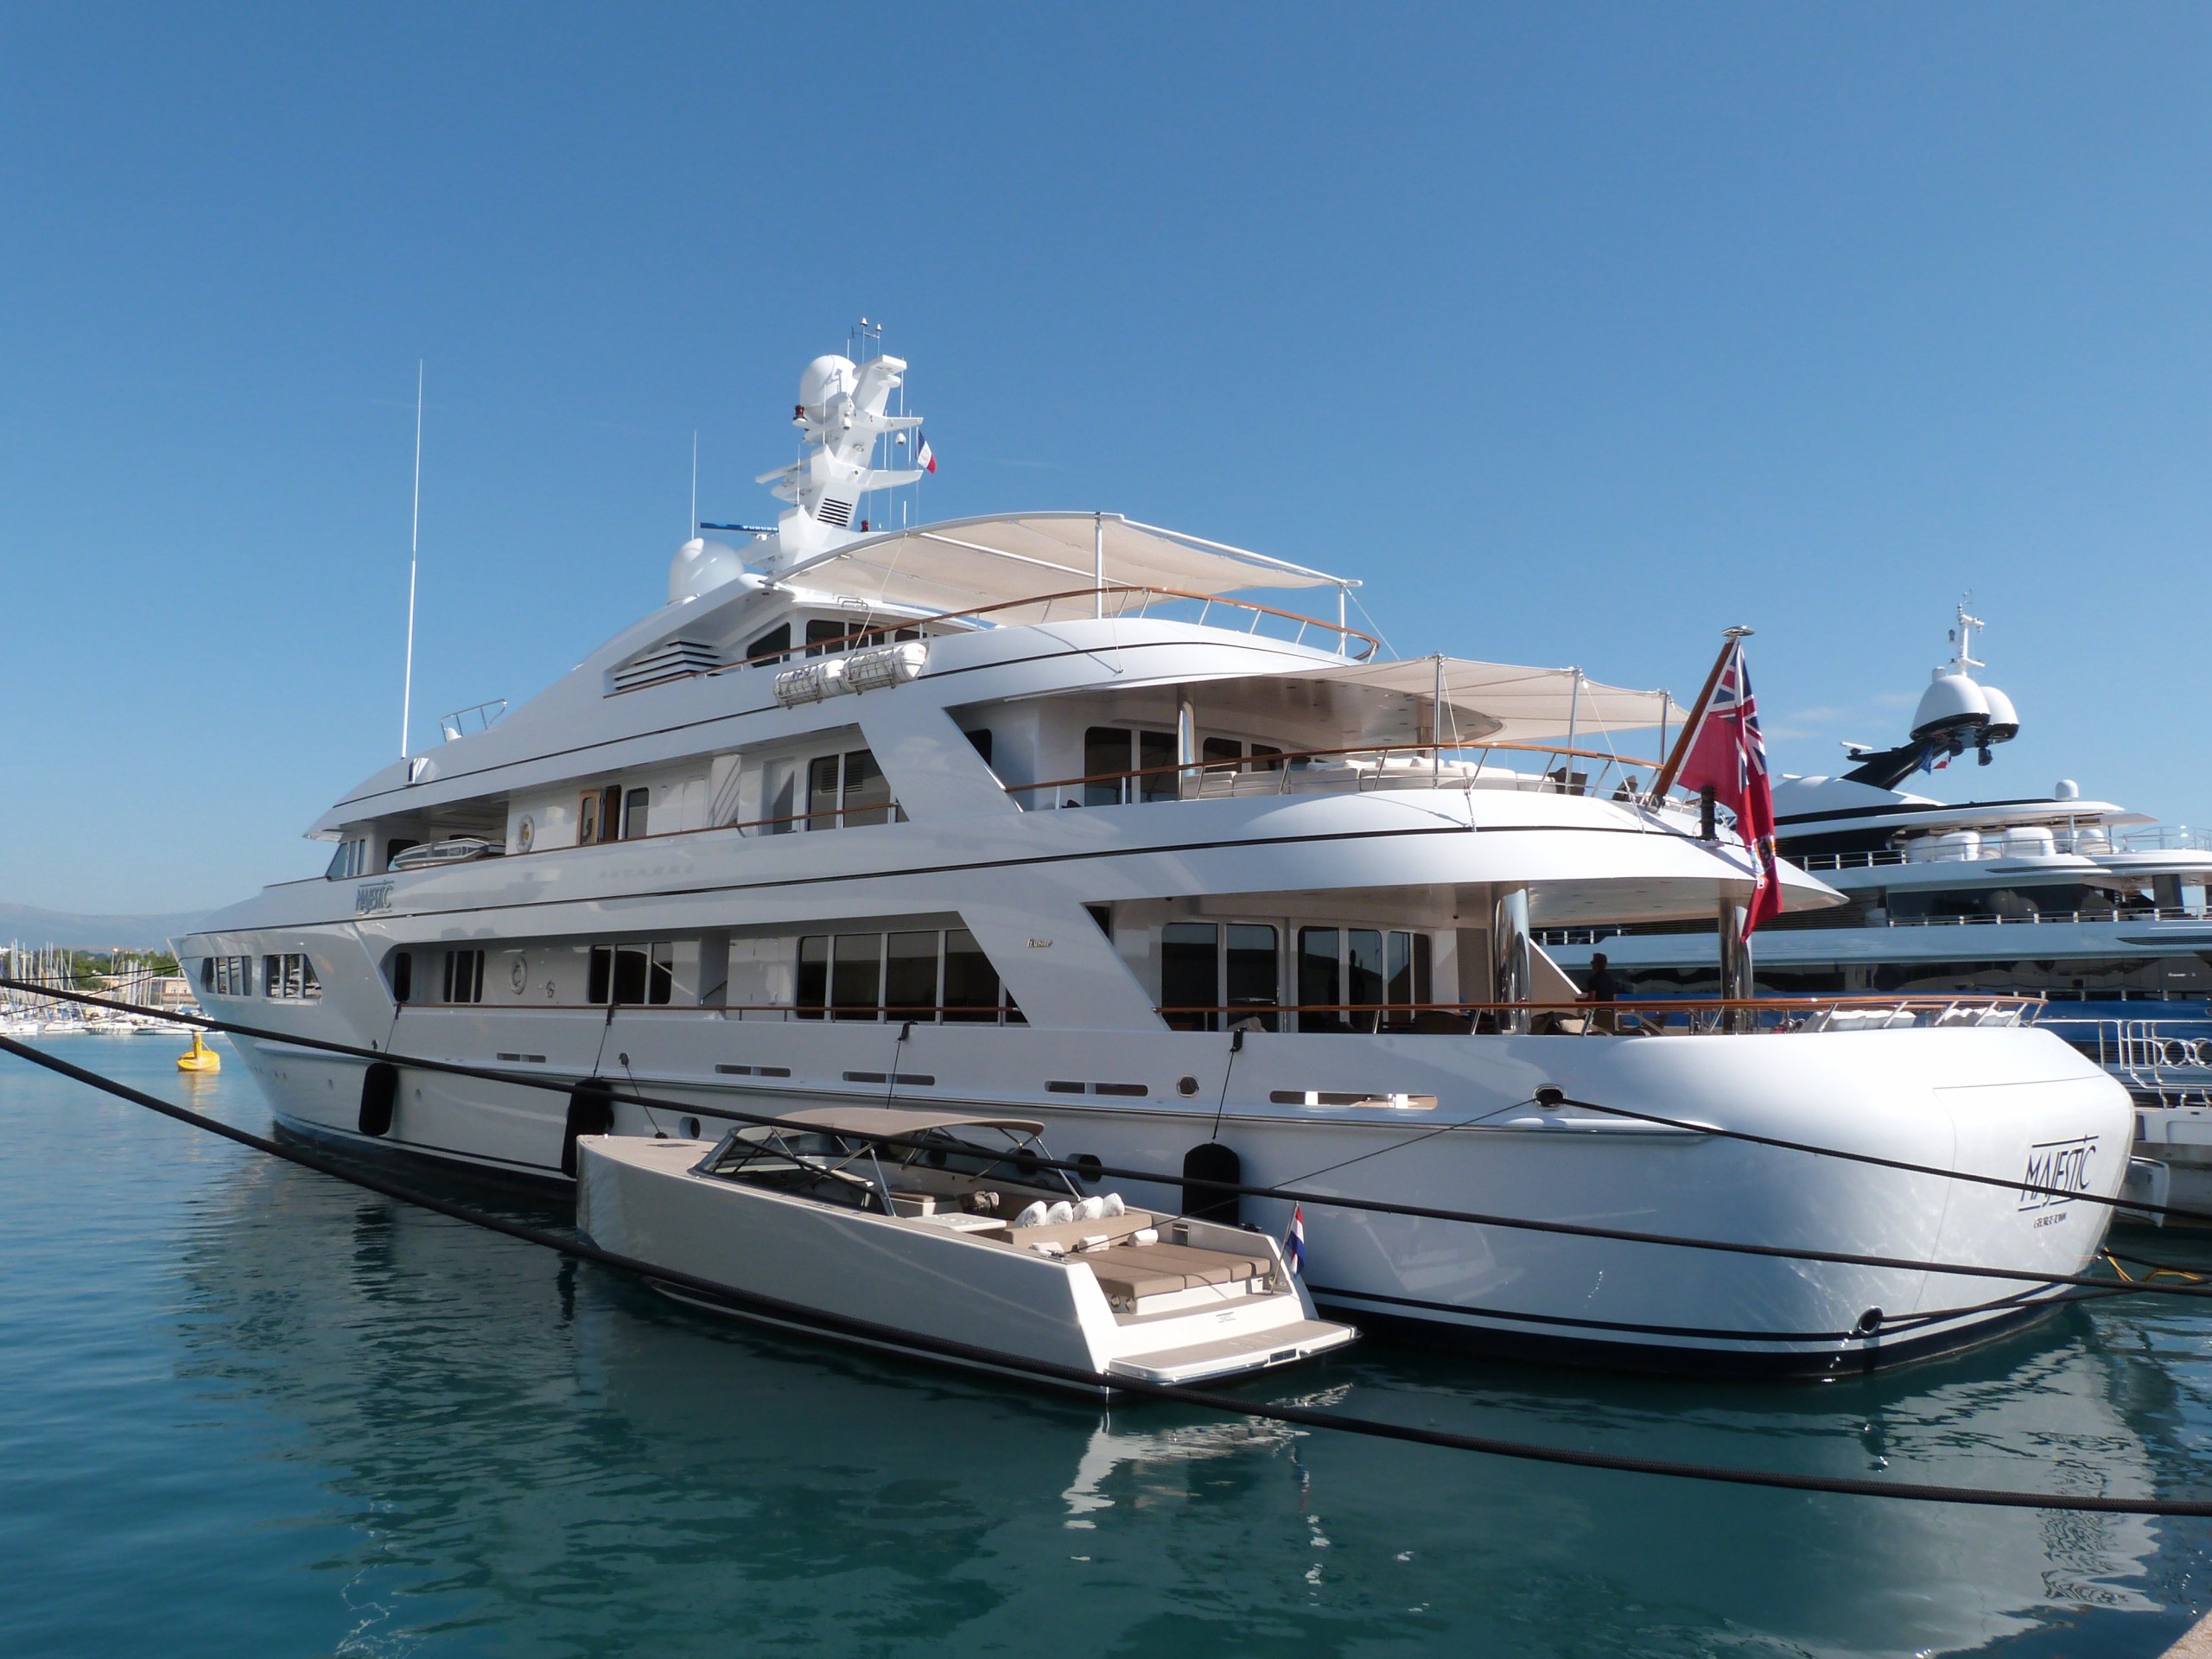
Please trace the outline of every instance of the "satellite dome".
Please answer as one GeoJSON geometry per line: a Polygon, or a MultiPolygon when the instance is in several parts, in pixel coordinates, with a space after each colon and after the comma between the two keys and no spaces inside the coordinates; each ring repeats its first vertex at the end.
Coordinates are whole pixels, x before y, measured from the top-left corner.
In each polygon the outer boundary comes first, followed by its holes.
{"type": "Polygon", "coordinates": [[[2058,780],[2054,792],[2056,798],[2062,800],[2074,800],[2079,798],[2079,785],[2073,779],[2063,779],[2058,780]]]}
{"type": "Polygon", "coordinates": [[[1990,708],[1980,687],[1967,674],[1948,668],[1935,671],[1930,685],[1923,694],[1916,709],[1911,735],[1916,741],[1949,733],[1961,733],[1989,724],[1990,708]]]}
{"type": "Polygon", "coordinates": [[[696,537],[680,546],[670,566],[668,593],[671,604],[696,597],[737,578],[745,570],[742,560],[737,550],[721,541],[696,537]]]}
{"type": "Polygon", "coordinates": [[[818,419],[825,416],[833,402],[851,393],[855,385],[855,365],[842,355],[830,354],[814,359],[803,371],[799,385],[799,405],[808,414],[818,419]]]}
{"type": "Polygon", "coordinates": [[[1997,689],[1981,686],[1980,690],[1987,709],[1986,742],[2008,741],[2018,734],[2019,719],[2008,696],[1997,689]]]}

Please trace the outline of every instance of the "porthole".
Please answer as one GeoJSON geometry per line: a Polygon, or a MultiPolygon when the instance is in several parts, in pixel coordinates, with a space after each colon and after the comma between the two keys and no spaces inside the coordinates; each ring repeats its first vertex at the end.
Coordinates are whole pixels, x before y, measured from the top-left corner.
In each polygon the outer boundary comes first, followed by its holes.
{"type": "Polygon", "coordinates": [[[1177,1085],[1179,1095],[1189,1096],[1196,1095],[1198,1090],[1198,1082],[1194,1077],[1184,1076],[1179,1078],[1177,1085]]]}

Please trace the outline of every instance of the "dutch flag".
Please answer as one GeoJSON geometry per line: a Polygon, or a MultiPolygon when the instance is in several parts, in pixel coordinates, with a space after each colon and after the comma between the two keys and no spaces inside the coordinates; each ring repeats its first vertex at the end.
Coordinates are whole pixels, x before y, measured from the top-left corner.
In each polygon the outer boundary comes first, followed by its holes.
{"type": "Polygon", "coordinates": [[[933,474],[937,469],[937,464],[933,451],[925,435],[918,434],[918,442],[916,455],[916,463],[923,472],[933,474]]]}
{"type": "Polygon", "coordinates": [[[1284,1255],[1291,1271],[1301,1276],[1306,1256],[1305,1236],[1302,1206],[1302,1204],[1296,1205],[1283,1243],[1284,1255]]]}

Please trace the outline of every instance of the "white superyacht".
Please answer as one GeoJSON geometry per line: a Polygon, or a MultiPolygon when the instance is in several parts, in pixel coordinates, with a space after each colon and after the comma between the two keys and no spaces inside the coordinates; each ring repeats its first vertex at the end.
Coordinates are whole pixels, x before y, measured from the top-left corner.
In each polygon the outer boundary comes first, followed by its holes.
{"type": "MultiPolygon", "coordinates": [[[[874,464],[918,423],[890,411],[906,364],[827,356],[801,378],[798,461],[766,479],[788,506],[741,544],[695,537],[673,561],[668,601],[507,717],[376,772],[309,830],[337,844],[326,877],[270,887],[176,943],[212,1014],[394,1058],[346,1058],[264,1039],[238,1044],[287,1128],[327,1141],[565,1183],[579,1133],[715,1138],[735,1115],[865,1105],[1016,1116],[1044,1123],[1063,1154],[1163,1173],[1154,1187],[1115,1177],[1132,1202],[1166,1210],[1218,1205],[1224,1180],[1563,1224],[2063,1274],[2090,1263],[2107,1229],[2103,1205],[1758,1146],[1694,1128],[1737,1129],[2095,1196],[2117,1192],[2127,1162],[2128,1101],[2103,1072],[1997,998],[1835,1011],[1770,1028],[1624,1035],[1633,1024],[1544,1009],[1572,994],[1531,928],[1708,918],[1753,891],[1744,850],[1615,789],[1615,734],[1664,721],[1664,700],[1557,671],[1442,658],[1389,662],[1345,618],[1351,581],[1104,512],[1036,512],[880,530],[867,505],[914,478],[874,464]],[[461,1061],[558,1083],[568,1094],[410,1068],[410,1057],[461,1061]],[[1334,620],[1250,595],[1319,593],[1334,620]]],[[[1306,1198],[1307,1284],[1322,1306],[1434,1340],[1639,1365],[1823,1372],[1959,1344],[2038,1313],[2049,1293],[2020,1281],[1731,1254],[1337,1208],[1306,1198]]],[[[1837,902],[1818,880],[1786,873],[1791,909],[1837,902]]],[[[1246,1198],[1242,1218],[1280,1233],[1288,1205],[1246,1198]]]]}

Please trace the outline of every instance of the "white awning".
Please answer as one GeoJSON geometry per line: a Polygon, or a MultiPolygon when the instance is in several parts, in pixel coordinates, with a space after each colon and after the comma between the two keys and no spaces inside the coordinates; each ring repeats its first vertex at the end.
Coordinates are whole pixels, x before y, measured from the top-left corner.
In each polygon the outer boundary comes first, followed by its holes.
{"type": "MultiPolygon", "coordinates": [[[[1137,587],[1211,597],[1256,589],[1357,586],[1346,579],[1112,514],[1046,512],[947,521],[867,537],[774,572],[775,581],[878,604],[912,607],[933,613],[967,613],[992,607],[993,620],[1016,623],[1091,613],[1096,602],[1089,595],[1102,575],[1105,587],[1137,587]],[[1082,590],[1082,597],[1046,601],[1042,596],[1082,590]],[[1034,598],[1036,605],[1008,604],[1034,598]]],[[[1107,596],[1107,614],[1138,608],[1147,599],[1140,594],[1107,596]]]]}
{"type": "Polygon", "coordinates": [[[1573,669],[1509,665],[1446,657],[1427,658],[1319,668],[1294,676],[1326,683],[1361,684],[1428,703],[1435,696],[1440,667],[1445,712],[1440,722],[1443,742],[1521,742],[1563,737],[1573,729],[1576,747],[1605,751],[1610,734],[1645,730],[1680,721],[1682,707],[1662,690],[1634,690],[1598,683],[1573,669]]]}

